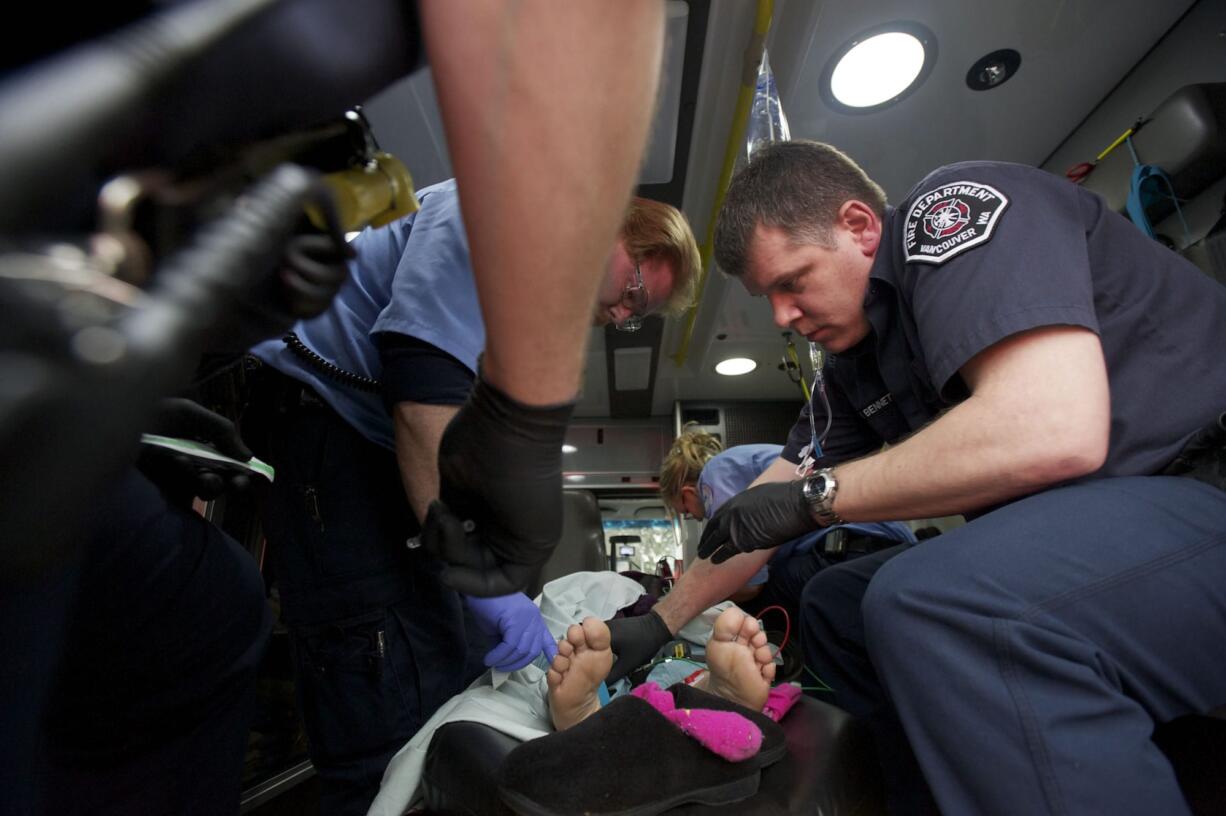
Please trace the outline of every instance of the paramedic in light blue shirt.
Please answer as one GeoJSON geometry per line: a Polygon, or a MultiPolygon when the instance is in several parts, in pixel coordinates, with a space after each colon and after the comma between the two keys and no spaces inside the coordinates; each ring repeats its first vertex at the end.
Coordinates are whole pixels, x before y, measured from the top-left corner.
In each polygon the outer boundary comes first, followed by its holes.
{"type": "MultiPolygon", "coordinates": [[[[419,191],[420,211],[384,227],[365,231],[355,239],[349,278],[327,312],[251,350],[263,365],[242,431],[252,448],[276,468],[264,520],[286,624],[294,644],[296,680],[314,764],[320,772],[325,812],[363,812],[377,790],[386,762],[439,706],[462,688],[466,644],[481,640],[464,631],[460,597],[441,580],[442,562],[416,541],[430,504],[439,494],[439,441],[470,394],[486,339],[456,182],[447,181],[419,191]]],[[[687,309],[700,254],[683,214],[668,205],[642,198],[631,201],[618,239],[608,256],[592,322],[629,330],[650,312],[687,309]]],[[[463,600],[476,627],[496,645],[484,655],[485,666],[512,671],[556,647],[534,604],[521,593],[463,600]]],[[[525,327],[542,316],[524,313],[525,327]]]]}

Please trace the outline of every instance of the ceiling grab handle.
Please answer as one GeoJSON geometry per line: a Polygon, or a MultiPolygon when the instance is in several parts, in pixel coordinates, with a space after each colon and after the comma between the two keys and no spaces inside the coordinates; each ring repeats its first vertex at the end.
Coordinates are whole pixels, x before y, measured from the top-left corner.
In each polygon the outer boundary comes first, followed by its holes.
{"type": "Polygon", "coordinates": [[[758,88],[765,49],[766,38],[769,31],[773,14],[773,0],[758,0],[754,29],[744,54],[742,77],[732,124],[726,146],[724,162],[701,250],[701,267],[697,283],[695,301],[686,315],[684,332],[678,349],[671,357],[676,367],[681,367],[687,359],[698,310],[701,304],[710,269],[713,246],[715,221],[745,142],[746,127],[758,88]]]}

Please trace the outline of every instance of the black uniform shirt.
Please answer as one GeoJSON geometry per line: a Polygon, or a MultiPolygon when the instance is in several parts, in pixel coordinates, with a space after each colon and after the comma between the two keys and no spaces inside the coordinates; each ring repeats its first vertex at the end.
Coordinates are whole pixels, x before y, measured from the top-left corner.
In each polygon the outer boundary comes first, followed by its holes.
{"type": "MultiPolygon", "coordinates": [[[[917,185],[898,208],[887,209],[881,245],[873,264],[865,307],[873,332],[851,352],[831,356],[824,369],[834,417],[819,467],[869,453],[918,429],[969,394],[957,371],[977,353],[1016,333],[1044,326],[1081,326],[1097,333],[1102,343],[1108,370],[1111,404],[1110,444],[1105,466],[1087,478],[1155,473],[1168,463],[1192,434],[1226,409],[1226,288],[1107,208],[1101,198],[1061,178],[1025,165],[972,161],[940,168],[917,185]]],[[[811,437],[807,406],[790,435],[783,456],[794,463],[811,437]]],[[[820,398],[814,398],[819,434],[827,418],[820,398]]]]}

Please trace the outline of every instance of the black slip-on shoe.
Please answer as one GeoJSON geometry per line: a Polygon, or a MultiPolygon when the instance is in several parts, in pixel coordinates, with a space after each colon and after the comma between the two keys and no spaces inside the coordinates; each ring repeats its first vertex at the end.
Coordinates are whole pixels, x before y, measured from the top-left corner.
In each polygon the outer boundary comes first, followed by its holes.
{"type": "Polygon", "coordinates": [[[759,768],[764,768],[784,758],[787,749],[785,735],[782,726],[760,711],[756,711],[706,691],[679,682],[667,689],[673,696],[677,708],[704,709],[735,712],[747,718],[757,726],[762,733],[762,745],[757,755],[745,761],[757,764],[759,768]]]}
{"type": "Polygon", "coordinates": [[[569,729],[526,742],[510,752],[499,770],[499,791],[504,802],[517,813],[526,816],[573,816],[578,813],[605,816],[651,816],[685,803],[717,805],[736,803],[757,793],[760,775],[759,767],[755,761],[731,762],[718,756],[689,737],[644,700],[631,696],[619,697],[582,722],[569,729]]]}

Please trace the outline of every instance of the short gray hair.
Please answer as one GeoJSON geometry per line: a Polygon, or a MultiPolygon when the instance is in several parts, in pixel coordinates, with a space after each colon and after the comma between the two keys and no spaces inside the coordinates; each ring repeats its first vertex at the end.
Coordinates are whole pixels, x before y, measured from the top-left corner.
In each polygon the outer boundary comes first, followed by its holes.
{"type": "Polygon", "coordinates": [[[840,207],[849,200],[859,200],[870,206],[879,216],[885,217],[886,194],[850,157],[831,145],[810,141],[798,140],[774,143],[758,150],[747,166],[738,172],[731,182],[716,222],[714,252],[717,263],[728,274],[739,277],[745,273],[748,251],[756,229],[759,225],[783,229],[794,239],[829,247],[833,241],[831,229],[840,207]]]}

